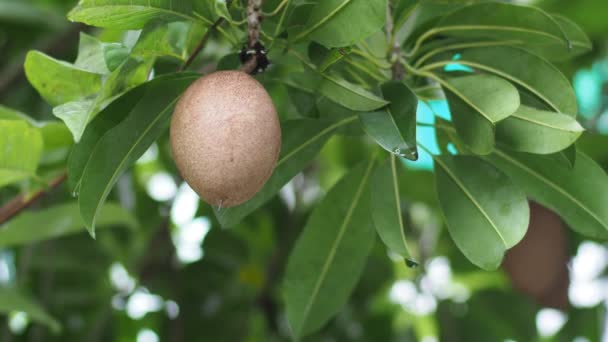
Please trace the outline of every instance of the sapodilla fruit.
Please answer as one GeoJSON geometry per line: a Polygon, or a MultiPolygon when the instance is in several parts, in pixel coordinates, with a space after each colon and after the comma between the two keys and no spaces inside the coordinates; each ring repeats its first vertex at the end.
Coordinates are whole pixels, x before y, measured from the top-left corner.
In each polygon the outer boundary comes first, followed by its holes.
{"type": "Polygon", "coordinates": [[[182,177],[202,199],[212,205],[224,208],[238,205],[252,198],[262,187],[270,176],[274,168],[280,151],[281,141],[281,132],[276,110],[268,93],[260,83],[248,74],[240,71],[219,71],[200,78],[188,88],[177,103],[171,122],[170,139],[174,159],[182,177]]]}
{"type": "Polygon", "coordinates": [[[568,236],[563,222],[560,217],[548,209],[534,202],[530,202],[530,222],[528,230],[524,238],[515,246],[507,252],[503,266],[515,289],[533,299],[542,306],[563,309],[568,307],[568,300],[569,274],[567,264],[569,259],[568,250],[568,236]]]}

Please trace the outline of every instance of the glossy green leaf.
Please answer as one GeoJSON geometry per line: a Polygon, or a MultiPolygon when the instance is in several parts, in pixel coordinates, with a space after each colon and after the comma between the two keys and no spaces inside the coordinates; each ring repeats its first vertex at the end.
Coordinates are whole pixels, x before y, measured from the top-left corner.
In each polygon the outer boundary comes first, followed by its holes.
{"type": "Polygon", "coordinates": [[[72,133],[75,141],[79,141],[89,121],[93,118],[109,103],[126,91],[142,83],[146,80],[153,62],[153,59],[146,62],[139,61],[134,58],[129,58],[115,70],[106,77],[100,91],[95,97],[69,102],[53,108],[53,114],[64,121],[72,133]]]}
{"type": "Polygon", "coordinates": [[[510,180],[507,176],[490,164],[476,157],[470,156],[437,156],[435,160],[436,185],[440,206],[446,221],[451,236],[455,243],[462,252],[472,263],[486,270],[495,270],[501,263],[505,252],[519,242],[525,235],[529,221],[529,208],[525,193],[510,180]]]}
{"type": "Polygon", "coordinates": [[[293,334],[297,339],[320,328],[341,309],[348,299],[362,272],[371,249],[374,243],[374,235],[370,209],[369,179],[372,172],[373,162],[353,170],[335,185],[312,213],[289,258],[285,275],[284,288],[287,316],[293,334]]]}
{"type": "Polygon", "coordinates": [[[309,38],[329,48],[336,47],[344,47],[352,45],[380,30],[384,26],[386,19],[387,0],[325,0],[319,2],[312,8],[308,22],[297,30],[290,32],[290,38],[294,41],[300,41],[304,39],[309,38]]]}
{"type": "Polygon", "coordinates": [[[58,105],[77,100],[93,95],[99,91],[101,87],[101,75],[76,67],[71,64],[57,60],[37,51],[31,51],[27,54],[24,66],[25,72],[28,79],[31,84],[40,94],[46,101],[52,105],[58,105]]]}
{"type": "Polygon", "coordinates": [[[81,32],[79,42],[78,55],[74,65],[75,67],[95,73],[102,74],[107,74],[114,70],[128,57],[129,49],[123,45],[118,43],[108,43],[100,42],[98,39],[81,32]]]}
{"type": "MultiPolygon", "coordinates": [[[[556,58],[551,59],[558,60],[562,60],[572,58],[590,51],[593,49],[593,45],[591,41],[585,32],[574,22],[567,18],[560,15],[555,14],[551,14],[554,20],[558,23],[570,42],[572,48],[567,55],[561,57],[561,55],[556,58]]],[[[583,25],[586,23],[582,22],[580,23],[583,25]]]]}
{"type": "Polygon", "coordinates": [[[459,53],[458,64],[468,66],[476,70],[488,72],[506,79],[532,95],[551,110],[574,116],[578,113],[575,94],[569,81],[557,68],[543,58],[535,55],[521,48],[508,46],[489,46],[462,48],[468,46],[483,45],[482,43],[456,44],[443,48],[452,52],[439,57],[448,61],[433,64],[439,66],[454,63],[451,58],[454,53],[459,53]]]}
{"type": "Polygon", "coordinates": [[[583,42],[575,40],[576,36],[569,37],[568,34],[557,20],[538,8],[499,2],[484,2],[463,7],[445,16],[435,28],[435,32],[449,36],[471,38],[490,38],[498,40],[513,41],[529,50],[552,59],[559,59],[589,51],[590,46],[583,42]]]}
{"type": "Polygon", "coordinates": [[[59,333],[61,330],[61,325],[56,319],[51,316],[37,303],[28,295],[23,291],[15,287],[4,286],[0,286],[0,312],[4,314],[9,314],[15,311],[25,312],[33,321],[46,325],[55,333],[59,333]]]}
{"type": "Polygon", "coordinates": [[[396,161],[397,157],[391,155],[389,159],[376,169],[373,174],[370,182],[371,190],[371,204],[372,216],[375,228],[384,244],[392,251],[400,255],[410,264],[416,265],[409,248],[407,242],[402,214],[401,198],[399,192],[399,187],[396,161]]]}
{"type": "Polygon", "coordinates": [[[86,165],[93,150],[103,135],[124,120],[127,116],[141,100],[150,84],[158,81],[152,81],[132,89],[114,101],[98,114],[87,126],[79,142],[73,147],[68,160],[68,184],[72,190],[77,191],[86,165]]]}
{"type": "Polygon", "coordinates": [[[69,12],[68,19],[93,26],[120,29],[140,29],[144,27],[146,23],[152,20],[157,20],[169,22],[174,21],[192,20],[195,19],[192,14],[193,6],[191,1],[157,0],[152,1],[146,0],[80,0],[77,6],[69,12]]]}
{"type": "Polygon", "coordinates": [[[494,124],[514,113],[520,105],[519,93],[515,87],[507,81],[495,76],[487,75],[475,75],[448,79],[441,82],[447,98],[454,123],[459,134],[471,150],[477,154],[487,154],[491,152],[495,143],[494,124]]]}
{"type": "Polygon", "coordinates": [[[166,75],[149,83],[141,100],[126,114],[125,119],[102,136],[91,153],[81,179],[79,201],[81,215],[90,233],[94,236],[95,221],[102,206],[121,173],[138,159],[147,149],[167,128],[174,106],[182,92],[193,82],[198,78],[197,74],[186,73],[166,75]]]}
{"type": "Polygon", "coordinates": [[[382,85],[381,89],[383,95],[386,100],[390,101],[389,105],[381,111],[360,114],[359,118],[364,130],[381,146],[388,151],[399,156],[415,161],[418,157],[416,141],[416,116],[418,101],[417,97],[409,87],[402,82],[392,81],[382,85]]]}
{"type": "MultiPolygon", "coordinates": [[[[34,242],[56,238],[85,231],[85,226],[80,215],[77,203],[66,203],[43,209],[39,211],[27,211],[9,221],[0,227],[0,248],[3,248],[28,244],[34,242]]],[[[102,227],[115,226],[119,225],[134,229],[138,226],[135,218],[118,204],[108,203],[102,207],[96,226],[102,227]]]]}
{"type": "Polygon", "coordinates": [[[527,152],[541,154],[548,154],[558,152],[573,144],[584,131],[583,127],[572,117],[568,115],[539,110],[522,105],[517,111],[506,119],[498,123],[496,129],[496,137],[497,141],[512,149],[523,152],[527,152]]]}
{"type": "Polygon", "coordinates": [[[336,130],[355,121],[357,117],[353,116],[336,122],[321,120],[306,119],[302,120],[289,120],[282,123],[282,134],[283,138],[281,152],[273,173],[262,189],[250,200],[240,205],[219,210],[215,208],[216,215],[222,226],[227,227],[233,226],[272,198],[280,189],[303,169],[318,153],[330,137],[334,134],[336,130]]]}
{"type": "Polygon", "coordinates": [[[603,169],[587,156],[578,151],[574,167],[569,167],[551,158],[543,158],[539,156],[502,150],[497,149],[488,159],[524,189],[531,198],[543,205],[553,210],[563,218],[571,228],[583,235],[595,238],[608,238],[608,177],[603,169]]]}
{"type": "Polygon", "coordinates": [[[192,37],[192,33],[196,30],[195,24],[190,22],[174,22],[168,23],[158,22],[154,22],[149,24],[143,29],[138,41],[133,49],[132,54],[136,56],[140,56],[145,58],[166,57],[172,57],[183,61],[188,58],[189,41],[192,37]]]}
{"type": "Polygon", "coordinates": [[[38,122],[25,114],[10,108],[0,105],[0,121],[11,120],[22,121],[29,124],[32,128],[38,128],[43,140],[43,153],[40,163],[43,164],[47,162],[51,163],[56,161],[63,160],[67,148],[68,148],[72,145],[73,141],[69,131],[65,125],[58,121],[46,121],[38,122]]]}
{"type": "Polygon", "coordinates": [[[40,160],[43,148],[43,142],[41,134],[38,128],[33,127],[25,121],[9,120],[0,120],[0,186],[4,186],[15,182],[21,180],[34,177],[40,160]]]}
{"type": "Polygon", "coordinates": [[[323,78],[319,90],[320,93],[335,102],[349,109],[356,111],[371,111],[387,105],[387,101],[379,97],[358,85],[353,84],[335,75],[322,74],[323,78]]]}
{"type": "Polygon", "coordinates": [[[220,18],[224,18],[230,20],[231,16],[227,6],[226,0],[196,0],[194,4],[197,17],[207,24],[211,25],[215,21],[220,18]]]}
{"type": "Polygon", "coordinates": [[[350,54],[352,48],[335,48],[329,51],[329,52],[323,61],[319,66],[319,72],[325,72],[328,68],[337,63],[343,59],[350,54]]]}
{"type": "Polygon", "coordinates": [[[32,118],[21,112],[11,108],[1,105],[0,106],[0,120],[18,120],[25,121],[32,124],[35,124],[35,122],[32,118]]]}

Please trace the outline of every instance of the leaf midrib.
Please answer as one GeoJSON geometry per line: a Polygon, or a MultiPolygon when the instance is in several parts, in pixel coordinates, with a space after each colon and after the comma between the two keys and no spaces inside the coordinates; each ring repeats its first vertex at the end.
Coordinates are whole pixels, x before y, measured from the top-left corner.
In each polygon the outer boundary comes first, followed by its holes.
{"type": "Polygon", "coordinates": [[[338,6],[326,16],[315,25],[300,34],[294,38],[294,41],[298,41],[305,37],[309,35],[320,27],[324,25],[328,21],[335,16],[344,8],[351,3],[352,3],[353,0],[345,0],[343,3],[338,6]]]}
{"type": "Polygon", "coordinates": [[[352,93],[378,103],[388,104],[388,101],[385,100],[378,97],[374,96],[366,91],[364,92],[360,92],[359,89],[353,89],[346,87],[336,79],[324,73],[319,73],[327,80],[328,80],[341,88],[342,88],[352,93]]]}
{"type": "Polygon", "coordinates": [[[399,193],[398,182],[395,161],[396,157],[393,155],[391,155],[391,169],[394,192],[395,199],[396,203],[396,208],[399,225],[400,233],[404,248],[405,254],[406,252],[408,259],[411,255],[406,240],[404,229],[403,219],[401,213],[401,203],[399,193]]]}
{"type": "MultiPolygon", "coordinates": [[[[129,9],[132,8],[141,8],[145,9],[164,13],[178,16],[184,18],[188,20],[194,20],[197,18],[186,15],[186,14],[163,8],[159,7],[148,6],[142,5],[128,5],[124,4],[116,5],[107,5],[109,4],[98,6],[100,5],[94,5],[84,6],[78,6],[80,9],[80,11],[95,10],[99,8],[115,8],[120,9],[124,7],[129,9]]],[[[72,17],[74,11],[70,11],[72,12],[67,17],[72,17]]],[[[130,15],[125,14],[126,17],[130,15]]]]}
{"type": "MultiPolygon", "coordinates": [[[[91,225],[91,229],[93,232],[96,218],[101,208],[101,204],[107,197],[112,187],[108,185],[113,183],[117,177],[129,156],[140,142],[143,138],[151,129],[178,100],[180,96],[178,96],[167,105],[154,120],[150,121],[150,123],[136,140],[135,142],[127,152],[124,158],[122,158],[108,182],[107,182],[103,192],[99,199],[95,205],[95,211],[92,220],[91,225]]],[[[86,168],[88,168],[88,163],[83,174],[83,176],[86,172],[86,168]]],[[[99,140],[101,141],[105,137],[107,133],[99,140]]],[[[108,133],[112,131],[113,130],[109,130],[108,133]]],[[[113,128],[117,128],[117,126],[113,128]]]]}
{"type": "Polygon", "coordinates": [[[511,26],[495,25],[454,25],[450,26],[441,26],[434,30],[439,32],[444,31],[448,31],[452,30],[456,31],[479,30],[484,30],[507,31],[511,31],[528,33],[535,34],[550,38],[562,42],[569,42],[573,45],[584,46],[579,42],[571,40],[566,37],[559,37],[555,35],[542,31],[511,26]]]}
{"type": "MultiPolygon", "coordinates": [[[[557,126],[551,125],[545,122],[535,120],[528,117],[522,116],[516,113],[515,113],[510,116],[512,117],[523,121],[527,121],[534,124],[557,130],[562,131],[566,133],[577,133],[582,132],[579,130],[576,131],[557,126]]],[[[555,113],[559,115],[561,113],[555,113]]]]}
{"type": "Polygon", "coordinates": [[[497,75],[516,83],[525,88],[532,93],[538,97],[548,105],[554,110],[559,113],[563,113],[556,105],[533,87],[524,81],[519,78],[517,78],[510,74],[497,69],[493,67],[487,65],[469,61],[465,60],[457,60],[455,61],[451,60],[447,61],[438,62],[428,65],[424,68],[433,69],[439,67],[445,66],[451,64],[460,64],[474,68],[476,68],[491,72],[497,75]]]}
{"type": "Polygon", "coordinates": [[[339,230],[338,235],[331,247],[328,257],[321,270],[320,275],[307,304],[304,310],[302,321],[300,328],[300,332],[304,327],[313,304],[315,301],[321,286],[326,276],[335,255],[352,217],[353,213],[357,206],[361,197],[363,190],[365,187],[374,163],[374,159],[371,159],[368,165],[350,206],[339,230]]]}
{"type": "Polygon", "coordinates": [[[351,122],[357,119],[357,114],[337,122],[333,124],[322,130],[318,133],[281,158],[280,158],[275,167],[275,169],[292,157],[300,151],[311,144],[318,139],[336,128],[351,122]]]}
{"type": "Polygon", "coordinates": [[[438,165],[440,165],[449,176],[457,185],[475,206],[479,210],[482,215],[488,222],[495,231],[506,249],[509,248],[507,243],[500,231],[481,205],[477,202],[473,196],[468,190],[464,184],[462,184],[456,175],[454,175],[447,165],[439,158],[434,158],[438,165]]]}
{"type": "Polygon", "coordinates": [[[588,213],[591,217],[607,230],[608,230],[608,224],[604,223],[600,218],[576,198],[568,193],[568,192],[550,180],[546,178],[537,172],[516,160],[510,157],[505,153],[499,150],[500,149],[495,149],[496,155],[511,163],[525,171],[543,182],[558,192],[588,213]]]}

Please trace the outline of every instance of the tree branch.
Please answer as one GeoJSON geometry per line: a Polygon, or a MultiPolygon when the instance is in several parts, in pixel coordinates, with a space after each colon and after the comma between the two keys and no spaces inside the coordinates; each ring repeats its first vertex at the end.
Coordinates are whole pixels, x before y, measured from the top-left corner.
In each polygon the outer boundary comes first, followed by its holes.
{"type": "Polygon", "coordinates": [[[387,36],[390,46],[389,55],[389,59],[392,65],[391,67],[393,80],[402,80],[405,75],[405,70],[403,66],[399,60],[401,49],[399,42],[395,38],[395,30],[390,1],[387,5],[387,9],[386,30],[387,36]]]}
{"type": "Polygon", "coordinates": [[[67,178],[67,173],[63,173],[49,183],[47,188],[38,191],[29,197],[27,197],[22,194],[15,197],[1,207],[0,208],[0,224],[2,224],[18,214],[48,193],[52,191],[63,183],[67,178]]]}
{"type": "Polygon", "coordinates": [[[225,20],[223,17],[218,18],[212,25],[205,33],[201,40],[185,63],[179,68],[179,71],[183,71],[187,69],[194,61],[199,53],[203,50],[212,32],[218,28],[225,20]]]}

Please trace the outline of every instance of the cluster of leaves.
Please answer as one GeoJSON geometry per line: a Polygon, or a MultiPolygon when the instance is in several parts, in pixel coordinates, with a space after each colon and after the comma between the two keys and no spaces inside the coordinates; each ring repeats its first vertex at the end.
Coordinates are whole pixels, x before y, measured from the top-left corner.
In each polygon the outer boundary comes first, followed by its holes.
{"type": "MultiPolygon", "coordinates": [[[[408,246],[400,192],[404,171],[401,158],[416,160],[422,151],[432,152],[416,140],[417,121],[416,114],[419,103],[442,99],[448,102],[453,120],[436,119],[437,142],[441,153],[433,156],[438,201],[453,242],[472,263],[488,271],[498,268],[506,251],[525,237],[529,218],[528,197],[555,211],[580,235],[602,239],[608,237],[608,175],[573,145],[584,130],[576,121],[577,103],[568,80],[552,63],[587,53],[591,46],[585,34],[568,19],[531,7],[491,1],[327,0],[267,0],[265,8],[278,10],[264,20],[262,37],[274,66],[258,78],[272,92],[278,87],[289,95],[290,103],[278,103],[284,139],[279,159],[270,180],[254,198],[238,207],[214,210],[222,227],[233,227],[270,200],[311,162],[332,136],[342,135],[377,143],[365,145],[370,156],[346,173],[315,207],[290,253],[282,285],[288,320],[296,339],[319,330],[345,305],[358,282],[373,250],[376,232],[389,250],[403,257],[408,266],[416,266],[416,246],[408,246]]],[[[217,69],[237,68],[238,52],[245,41],[244,2],[147,0],[83,0],[67,14],[70,20],[105,29],[98,38],[82,33],[75,63],[63,62],[37,51],[28,52],[24,67],[28,80],[63,122],[38,123],[10,109],[0,109],[0,139],[8,152],[0,156],[0,184],[5,185],[29,179],[42,183],[67,165],[68,185],[79,200],[35,214],[44,215],[53,210],[65,210],[66,217],[79,213],[70,223],[38,240],[74,232],[81,221],[94,237],[95,227],[120,223],[136,227],[130,214],[110,203],[105,203],[117,181],[166,131],[175,101],[200,74],[170,71],[188,59],[198,42],[211,29],[217,49],[204,57],[217,62],[217,69]],[[50,150],[59,150],[49,170],[42,168],[50,150]],[[221,19],[227,25],[214,25],[221,19]]],[[[1,245],[24,244],[23,235],[12,233],[28,228],[28,215],[11,222],[0,237],[1,245]]]]}

